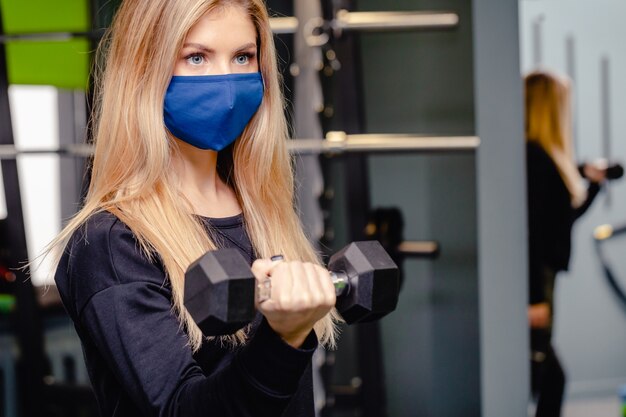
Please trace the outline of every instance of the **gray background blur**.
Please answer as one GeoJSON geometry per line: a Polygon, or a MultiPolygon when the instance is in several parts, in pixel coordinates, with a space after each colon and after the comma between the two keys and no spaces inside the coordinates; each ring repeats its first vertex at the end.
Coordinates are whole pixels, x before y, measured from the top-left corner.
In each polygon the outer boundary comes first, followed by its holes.
{"type": "MultiPolygon", "coordinates": [[[[520,3],[521,60],[524,73],[539,66],[573,76],[576,143],[579,161],[609,156],[622,163],[626,162],[626,79],[626,57],[624,45],[626,30],[623,19],[626,14],[626,3],[621,1],[601,0],[591,2],[580,0],[562,0],[540,1],[525,0],[520,3]],[[603,92],[603,65],[608,65],[608,91],[603,92]],[[606,155],[605,140],[608,140],[610,155],[606,155]]],[[[606,283],[596,256],[592,237],[593,229],[600,224],[626,224],[626,179],[614,183],[600,195],[587,214],[574,225],[572,258],[569,272],[560,274],[557,284],[555,336],[555,347],[560,352],[565,370],[569,378],[567,394],[570,398],[598,395],[616,396],[617,387],[626,382],[626,310],[618,302],[606,283]]],[[[616,238],[605,245],[612,268],[626,288],[626,238],[616,238]]]]}

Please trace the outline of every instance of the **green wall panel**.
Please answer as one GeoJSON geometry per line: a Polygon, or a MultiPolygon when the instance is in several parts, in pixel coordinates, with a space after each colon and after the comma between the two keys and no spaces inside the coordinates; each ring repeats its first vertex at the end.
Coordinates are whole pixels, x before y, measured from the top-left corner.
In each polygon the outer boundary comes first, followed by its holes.
{"type": "Polygon", "coordinates": [[[60,42],[9,42],[6,46],[8,74],[10,84],[52,85],[60,88],[75,89],[86,89],[88,84],[90,42],[85,39],[73,39],[68,41],[60,42]]]}
{"type": "Polygon", "coordinates": [[[90,27],[89,11],[87,0],[0,0],[0,6],[2,10],[3,27],[6,34],[51,32],[58,31],[87,31],[90,27]]]}
{"type": "MultiPolygon", "coordinates": [[[[87,88],[90,63],[90,51],[94,49],[87,38],[74,38],[66,41],[11,41],[6,44],[9,84],[23,84],[52,85],[60,88],[83,89],[87,88]]],[[[91,29],[88,1],[83,0],[0,0],[3,27],[6,34],[42,33],[54,32],[85,32],[91,29]]]]}

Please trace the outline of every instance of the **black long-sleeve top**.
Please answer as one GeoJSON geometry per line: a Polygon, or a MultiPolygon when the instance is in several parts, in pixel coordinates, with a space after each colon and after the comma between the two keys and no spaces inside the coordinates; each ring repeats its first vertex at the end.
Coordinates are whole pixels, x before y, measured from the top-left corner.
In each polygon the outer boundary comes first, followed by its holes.
{"type": "MultiPolygon", "coordinates": [[[[318,344],[313,331],[300,349],[293,349],[275,333],[260,314],[253,324],[248,342],[237,348],[222,346],[218,341],[204,342],[199,352],[193,353],[172,309],[172,290],[159,260],[151,261],[142,254],[130,229],[110,213],[104,212],[92,216],[70,239],[55,275],[55,280],[67,311],[73,320],[82,344],[87,368],[102,416],[287,416],[310,417],[314,415],[311,365],[311,357],[318,344]]],[[[236,247],[251,263],[254,256],[241,216],[222,219],[205,219],[217,234],[215,238],[227,247],[236,247]]]]}
{"type": "Polygon", "coordinates": [[[529,300],[530,304],[545,302],[543,275],[543,270],[546,266],[556,272],[568,269],[571,252],[571,234],[574,221],[587,211],[600,189],[599,184],[590,182],[586,200],[579,208],[572,208],[569,192],[559,173],[555,164],[548,154],[537,144],[528,141],[526,148],[528,208],[529,244],[529,300]]]}

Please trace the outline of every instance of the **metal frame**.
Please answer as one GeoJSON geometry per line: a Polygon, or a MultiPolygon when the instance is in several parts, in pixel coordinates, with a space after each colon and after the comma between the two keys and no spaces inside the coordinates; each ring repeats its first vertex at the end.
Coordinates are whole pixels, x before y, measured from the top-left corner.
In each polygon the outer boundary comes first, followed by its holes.
{"type": "Polygon", "coordinates": [[[86,38],[96,40],[100,40],[106,31],[103,30],[96,30],[92,31],[72,32],[51,32],[6,34],[0,35],[0,43],[15,42],[61,42],[77,38],[86,38]]]}
{"type": "MultiPolygon", "coordinates": [[[[308,154],[329,154],[334,155],[350,153],[369,153],[412,152],[470,152],[476,150],[480,143],[480,138],[472,136],[449,137],[437,136],[427,136],[396,134],[358,134],[350,135],[343,132],[329,132],[326,139],[298,139],[290,140],[287,144],[288,150],[293,154],[303,155],[308,154]]],[[[53,148],[25,148],[19,149],[11,145],[0,145],[0,160],[11,160],[19,156],[54,155],[65,157],[89,157],[93,155],[94,147],[88,144],[69,144],[53,148]]]]}
{"type": "Polygon", "coordinates": [[[399,152],[427,152],[450,151],[474,151],[480,145],[480,138],[471,136],[467,137],[426,136],[402,134],[347,134],[343,132],[329,132],[325,140],[313,139],[300,139],[288,142],[288,149],[294,154],[325,153],[337,154],[346,153],[376,153],[399,152]]]}
{"type": "MultiPolygon", "coordinates": [[[[377,31],[433,30],[451,29],[457,27],[460,19],[457,14],[449,12],[432,12],[426,11],[404,12],[389,12],[385,11],[365,12],[352,12],[341,8],[333,18],[328,20],[320,19],[313,19],[304,23],[305,33],[310,35],[327,30],[332,30],[337,35],[344,31],[362,31],[366,32],[377,31]]],[[[0,43],[12,42],[16,41],[23,42],[64,41],[75,38],[87,38],[97,41],[101,39],[105,33],[104,28],[90,31],[26,33],[6,34],[0,35],[0,43]]],[[[301,24],[295,16],[270,18],[270,26],[274,34],[295,34],[301,24]]]]}
{"type": "MultiPolygon", "coordinates": [[[[336,31],[383,31],[406,30],[429,30],[448,29],[456,27],[460,21],[457,13],[445,12],[414,11],[398,12],[377,11],[371,12],[353,12],[341,8],[332,19],[312,19],[303,25],[311,30],[305,32],[329,28],[336,31]]],[[[291,34],[297,31],[300,23],[296,17],[271,17],[270,24],[273,32],[277,34],[291,34]]]]}
{"type": "Polygon", "coordinates": [[[604,250],[602,249],[603,243],[612,238],[626,234],[626,225],[613,225],[605,224],[595,228],[593,235],[595,243],[596,252],[601,264],[607,282],[625,309],[626,307],[626,292],[614,274],[604,250]]]}

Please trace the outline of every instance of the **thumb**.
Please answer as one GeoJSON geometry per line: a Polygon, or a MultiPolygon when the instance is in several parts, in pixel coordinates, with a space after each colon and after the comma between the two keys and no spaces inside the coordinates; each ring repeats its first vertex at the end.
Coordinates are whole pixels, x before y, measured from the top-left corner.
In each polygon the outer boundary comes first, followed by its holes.
{"type": "Polygon", "coordinates": [[[270,259],[258,259],[252,264],[251,269],[257,280],[263,280],[270,276],[272,269],[282,262],[283,258],[279,255],[280,256],[274,256],[270,259]]]}

